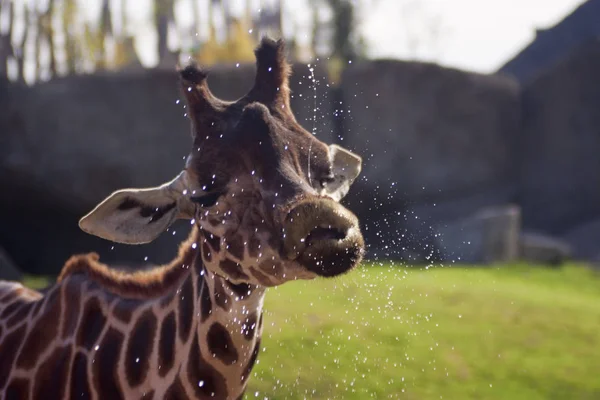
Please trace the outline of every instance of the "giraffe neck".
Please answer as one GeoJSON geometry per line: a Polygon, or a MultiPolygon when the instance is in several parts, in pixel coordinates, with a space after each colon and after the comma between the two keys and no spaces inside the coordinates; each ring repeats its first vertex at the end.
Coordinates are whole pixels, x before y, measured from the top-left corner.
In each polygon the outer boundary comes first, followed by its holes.
{"type": "Polygon", "coordinates": [[[181,265],[190,271],[177,289],[163,300],[168,303],[166,315],[162,320],[157,346],[158,354],[157,371],[159,376],[163,375],[170,384],[164,393],[155,393],[155,398],[212,398],[235,399],[243,394],[249,376],[259,351],[262,326],[262,310],[265,288],[246,284],[235,285],[208,269],[203,261],[201,243],[206,240],[199,231],[197,235],[197,246],[190,246],[195,249],[190,265],[181,265]],[[176,332],[180,342],[178,346],[176,340],[174,351],[170,341],[162,338],[176,332]],[[170,352],[174,352],[173,363],[168,356],[170,352]]]}
{"type": "Polygon", "coordinates": [[[17,394],[17,398],[57,398],[126,399],[131,398],[164,399],[196,398],[203,399],[236,399],[242,395],[260,347],[262,305],[266,288],[243,284],[237,286],[210,271],[203,263],[199,244],[204,240],[196,228],[171,267],[182,271],[176,282],[168,287],[163,295],[152,298],[129,298],[113,293],[99,282],[79,273],[68,275],[42,298],[20,297],[18,308],[0,305],[0,313],[9,317],[19,316],[19,322],[0,324],[0,350],[7,359],[0,366],[0,397],[17,394]]]}

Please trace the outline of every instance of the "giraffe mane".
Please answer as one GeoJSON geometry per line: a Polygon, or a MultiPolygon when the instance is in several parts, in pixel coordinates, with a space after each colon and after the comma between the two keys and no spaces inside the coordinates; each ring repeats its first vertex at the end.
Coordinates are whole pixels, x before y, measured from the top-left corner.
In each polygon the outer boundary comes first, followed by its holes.
{"type": "Polygon", "coordinates": [[[194,252],[190,251],[192,243],[197,236],[197,229],[195,226],[187,239],[180,244],[178,255],[174,260],[167,264],[155,267],[148,270],[130,272],[114,269],[99,261],[99,256],[96,252],[74,255],[69,258],[62,269],[56,282],[60,282],[75,274],[83,274],[93,281],[112,293],[125,298],[147,299],[159,297],[168,293],[188,275],[193,262],[194,252]]]}

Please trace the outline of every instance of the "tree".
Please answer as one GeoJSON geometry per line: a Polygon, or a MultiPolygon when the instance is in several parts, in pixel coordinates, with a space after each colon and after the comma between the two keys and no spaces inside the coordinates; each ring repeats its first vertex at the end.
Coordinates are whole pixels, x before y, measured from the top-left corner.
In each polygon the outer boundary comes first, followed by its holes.
{"type": "Polygon", "coordinates": [[[14,13],[14,6],[12,1],[0,1],[0,16],[5,15],[8,22],[8,24],[4,31],[0,31],[0,74],[3,76],[7,76],[7,67],[9,59],[14,56],[14,50],[12,40],[14,13]]]}
{"type": "Polygon", "coordinates": [[[174,6],[175,0],[154,0],[154,14],[156,30],[157,30],[158,40],[157,48],[159,60],[164,59],[167,55],[168,51],[168,32],[169,28],[174,22],[174,6]]]}

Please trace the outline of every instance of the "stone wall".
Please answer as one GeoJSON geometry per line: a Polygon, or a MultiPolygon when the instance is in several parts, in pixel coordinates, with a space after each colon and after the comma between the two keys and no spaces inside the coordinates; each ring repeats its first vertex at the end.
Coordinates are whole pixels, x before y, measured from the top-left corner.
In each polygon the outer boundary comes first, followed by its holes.
{"type": "Polygon", "coordinates": [[[436,224],[465,217],[480,208],[510,202],[516,195],[515,143],[520,133],[520,108],[519,87],[512,78],[475,74],[424,63],[389,61],[384,60],[353,65],[347,68],[342,78],[342,89],[347,111],[343,143],[365,158],[362,178],[353,190],[349,201],[367,224],[367,240],[373,251],[394,248],[383,255],[404,257],[406,252],[426,256],[436,244],[436,224]]]}
{"type": "MultiPolygon", "coordinates": [[[[522,164],[520,179],[520,201],[523,207],[524,224],[532,229],[561,235],[576,224],[583,224],[593,218],[600,218],[600,86],[598,82],[600,75],[600,41],[595,40],[578,49],[569,58],[542,74],[523,89],[524,113],[524,133],[518,147],[522,164]]],[[[600,245],[600,236],[596,241],[600,245]]]]}

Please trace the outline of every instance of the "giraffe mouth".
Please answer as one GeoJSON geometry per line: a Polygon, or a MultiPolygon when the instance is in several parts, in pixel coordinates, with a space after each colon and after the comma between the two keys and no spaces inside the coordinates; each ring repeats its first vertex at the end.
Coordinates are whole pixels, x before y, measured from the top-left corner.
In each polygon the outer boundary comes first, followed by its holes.
{"type": "Polygon", "coordinates": [[[297,262],[307,269],[321,276],[335,276],[348,271],[357,265],[362,258],[364,250],[364,242],[359,228],[357,219],[351,212],[332,200],[326,199],[304,201],[294,207],[288,214],[284,226],[286,234],[284,241],[284,251],[287,258],[297,262]]]}
{"type": "Polygon", "coordinates": [[[328,240],[343,240],[347,235],[347,231],[337,228],[329,226],[322,226],[314,229],[310,231],[305,240],[307,247],[309,247],[313,244],[317,242],[328,240]]]}

